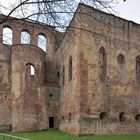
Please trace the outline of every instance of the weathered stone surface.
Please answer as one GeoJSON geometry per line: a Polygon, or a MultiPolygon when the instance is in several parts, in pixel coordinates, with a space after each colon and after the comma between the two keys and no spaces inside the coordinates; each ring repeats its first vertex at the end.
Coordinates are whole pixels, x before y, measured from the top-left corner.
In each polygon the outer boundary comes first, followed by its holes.
{"type": "MultiPolygon", "coordinates": [[[[140,133],[140,96],[139,92],[140,88],[140,45],[139,41],[140,31],[140,26],[132,21],[128,21],[110,14],[105,13],[88,6],[80,4],[76,13],[66,32],[67,33],[60,33],[50,26],[46,26],[32,22],[17,20],[8,21],[0,25],[1,31],[5,26],[11,28],[13,32],[13,44],[6,46],[4,44],[0,44],[0,124],[0,130],[5,130],[10,129],[13,131],[30,131],[48,129],[49,127],[58,128],[61,130],[77,135],[93,134],[97,135],[124,134],[140,133]],[[40,34],[45,36],[47,40],[47,51],[45,52],[38,47],[38,36],[40,34]],[[30,44],[21,44],[21,31],[28,31],[30,34],[30,44]],[[33,66],[35,72],[32,76],[30,66],[33,66]]],[[[2,40],[2,31],[0,33],[0,37],[2,40]]]]}

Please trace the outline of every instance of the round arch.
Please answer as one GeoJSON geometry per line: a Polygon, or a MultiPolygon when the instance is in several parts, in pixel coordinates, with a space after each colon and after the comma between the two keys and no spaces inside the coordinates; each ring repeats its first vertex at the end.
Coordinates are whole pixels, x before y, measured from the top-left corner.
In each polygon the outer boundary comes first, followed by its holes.
{"type": "Polygon", "coordinates": [[[42,49],[42,50],[46,52],[47,50],[47,42],[46,35],[43,33],[39,33],[38,36],[38,47],[42,49]]]}
{"type": "Polygon", "coordinates": [[[31,39],[29,31],[27,29],[23,29],[21,32],[21,44],[30,44],[30,37],[31,39]]]}
{"type": "Polygon", "coordinates": [[[12,45],[13,43],[13,32],[11,26],[8,25],[4,25],[3,28],[3,44],[12,45]]]}

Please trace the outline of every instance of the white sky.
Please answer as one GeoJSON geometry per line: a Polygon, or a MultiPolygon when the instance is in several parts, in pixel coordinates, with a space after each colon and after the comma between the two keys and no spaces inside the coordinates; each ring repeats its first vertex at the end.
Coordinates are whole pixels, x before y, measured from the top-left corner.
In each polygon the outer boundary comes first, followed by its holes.
{"type": "Polygon", "coordinates": [[[135,22],[140,24],[140,0],[126,0],[126,2],[123,2],[123,0],[118,0],[120,3],[116,5],[117,6],[113,9],[119,13],[117,15],[123,18],[134,21],[135,22]]]}
{"type": "MultiPolygon", "coordinates": [[[[118,0],[119,2],[114,8],[114,10],[118,13],[115,15],[119,16],[128,20],[131,20],[135,22],[140,24],[140,0],[126,0],[126,2],[123,2],[123,0],[118,0]]],[[[9,7],[8,3],[10,2],[11,3],[17,2],[19,0],[0,0],[0,4],[4,4],[4,6],[9,7]]]]}

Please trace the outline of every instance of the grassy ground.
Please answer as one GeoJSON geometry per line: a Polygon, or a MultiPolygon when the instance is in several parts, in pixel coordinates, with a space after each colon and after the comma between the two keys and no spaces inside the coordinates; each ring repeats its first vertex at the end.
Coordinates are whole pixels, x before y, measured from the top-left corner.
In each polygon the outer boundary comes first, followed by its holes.
{"type": "Polygon", "coordinates": [[[34,132],[24,132],[20,133],[22,132],[18,133],[9,133],[7,134],[14,135],[26,138],[31,138],[33,140],[140,140],[140,135],[128,135],[112,136],[81,136],[83,137],[73,136],[73,135],[58,131],[59,130],[48,130],[50,131],[34,132]]]}

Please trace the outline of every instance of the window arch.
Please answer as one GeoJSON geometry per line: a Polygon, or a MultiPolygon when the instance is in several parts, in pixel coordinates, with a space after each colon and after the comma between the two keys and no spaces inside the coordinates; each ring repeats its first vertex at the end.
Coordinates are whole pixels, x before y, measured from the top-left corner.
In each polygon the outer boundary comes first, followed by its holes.
{"type": "Polygon", "coordinates": [[[58,69],[57,74],[57,79],[59,83],[60,77],[60,73],[58,69]]]}
{"type": "Polygon", "coordinates": [[[28,31],[27,30],[23,30],[21,33],[21,44],[30,44],[30,35],[28,31]]]}
{"type": "Polygon", "coordinates": [[[12,44],[12,37],[13,39],[12,31],[11,27],[7,26],[3,27],[3,44],[13,45],[12,44]]]}
{"type": "Polygon", "coordinates": [[[26,64],[25,69],[25,86],[28,88],[30,88],[36,85],[36,81],[35,78],[36,80],[35,73],[36,75],[35,68],[32,64],[26,64]]]}
{"type": "Polygon", "coordinates": [[[49,99],[50,99],[54,98],[54,94],[50,93],[49,95],[49,99]]]}
{"type": "Polygon", "coordinates": [[[72,113],[71,112],[68,114],[68,118],[70,122],[72,118],[72,113]]]}
{"type": "Polygon", "coordinates": [[[47,47],[46,44],[46,38],[44,34],[39,34],[38,37],[38,47],[42,49],[42,50],[46,52],[47,49],[45,48],[47,47]]]}
{"type": "Polygon", "coordinates": [[[106,69],[107,66],[106,65],[107,61],[106,63],[107,59],[106,56],[106,52],[104,48],[105,47],[101,47],[99,51],[99,56],[100,70],[100,80],[104,81],[106,78],[107,69],[106,71],[107,67],[106,69]]]}
{"type": "Polygon", "coordinates": [[[65,84],[65,65],[63,65],[63,74],[62,83],[64,87],[65,84]]]}
{"type": "Polygon", "coordinates": [[[137,56],[136,59],[136,81],[139,82],[140,82],[140,56],[137,56]]]}
{"type": "Polygon", "coordinates": [[[125,58],[123,54],[119,54],[117,58],[118,63],[120,64],[124,64],[125,62],[125,58]]]}
{"type": "Polygon", "coordinates": [[[69,81],[73,80],[72,79],[72,56],[70,56],[69,59],[69,81]]]}
{"type": "Polygon", "coordinates": [[[140,122],[140,114],[138,114],[135,116],[135,120],[139,122],[140,122]]]}
{"type": "Polygon", "coordinates": [[[35,69],[33,65],[31,64],[26,64],[26,73],[27,71],[29,75],[35,75],[35,69]]]}
{"type": "Polygon", "coordinates": [[[119,119],[121,123],[122,122],[126,121],[125,113],[123,112],[122,111],[119,115],[119,119]]]}
{"type": "Polygon", "coordinates": [[[65,117],[63,116],[62,115],[61,120],[64,121],[65,117]]]}
{"type": "Polygon", "coordinates": [[[33,65],[30,65],[31,68],[30,73],[31,75],[35,75],[35,69],[33,65]]]}
{"type": "Polygon", "coordinates": [[[105,112],[101,112],[100,115],[100,120],[103,120],[104,121],[108,119],[107,113],[105,112]]]}

